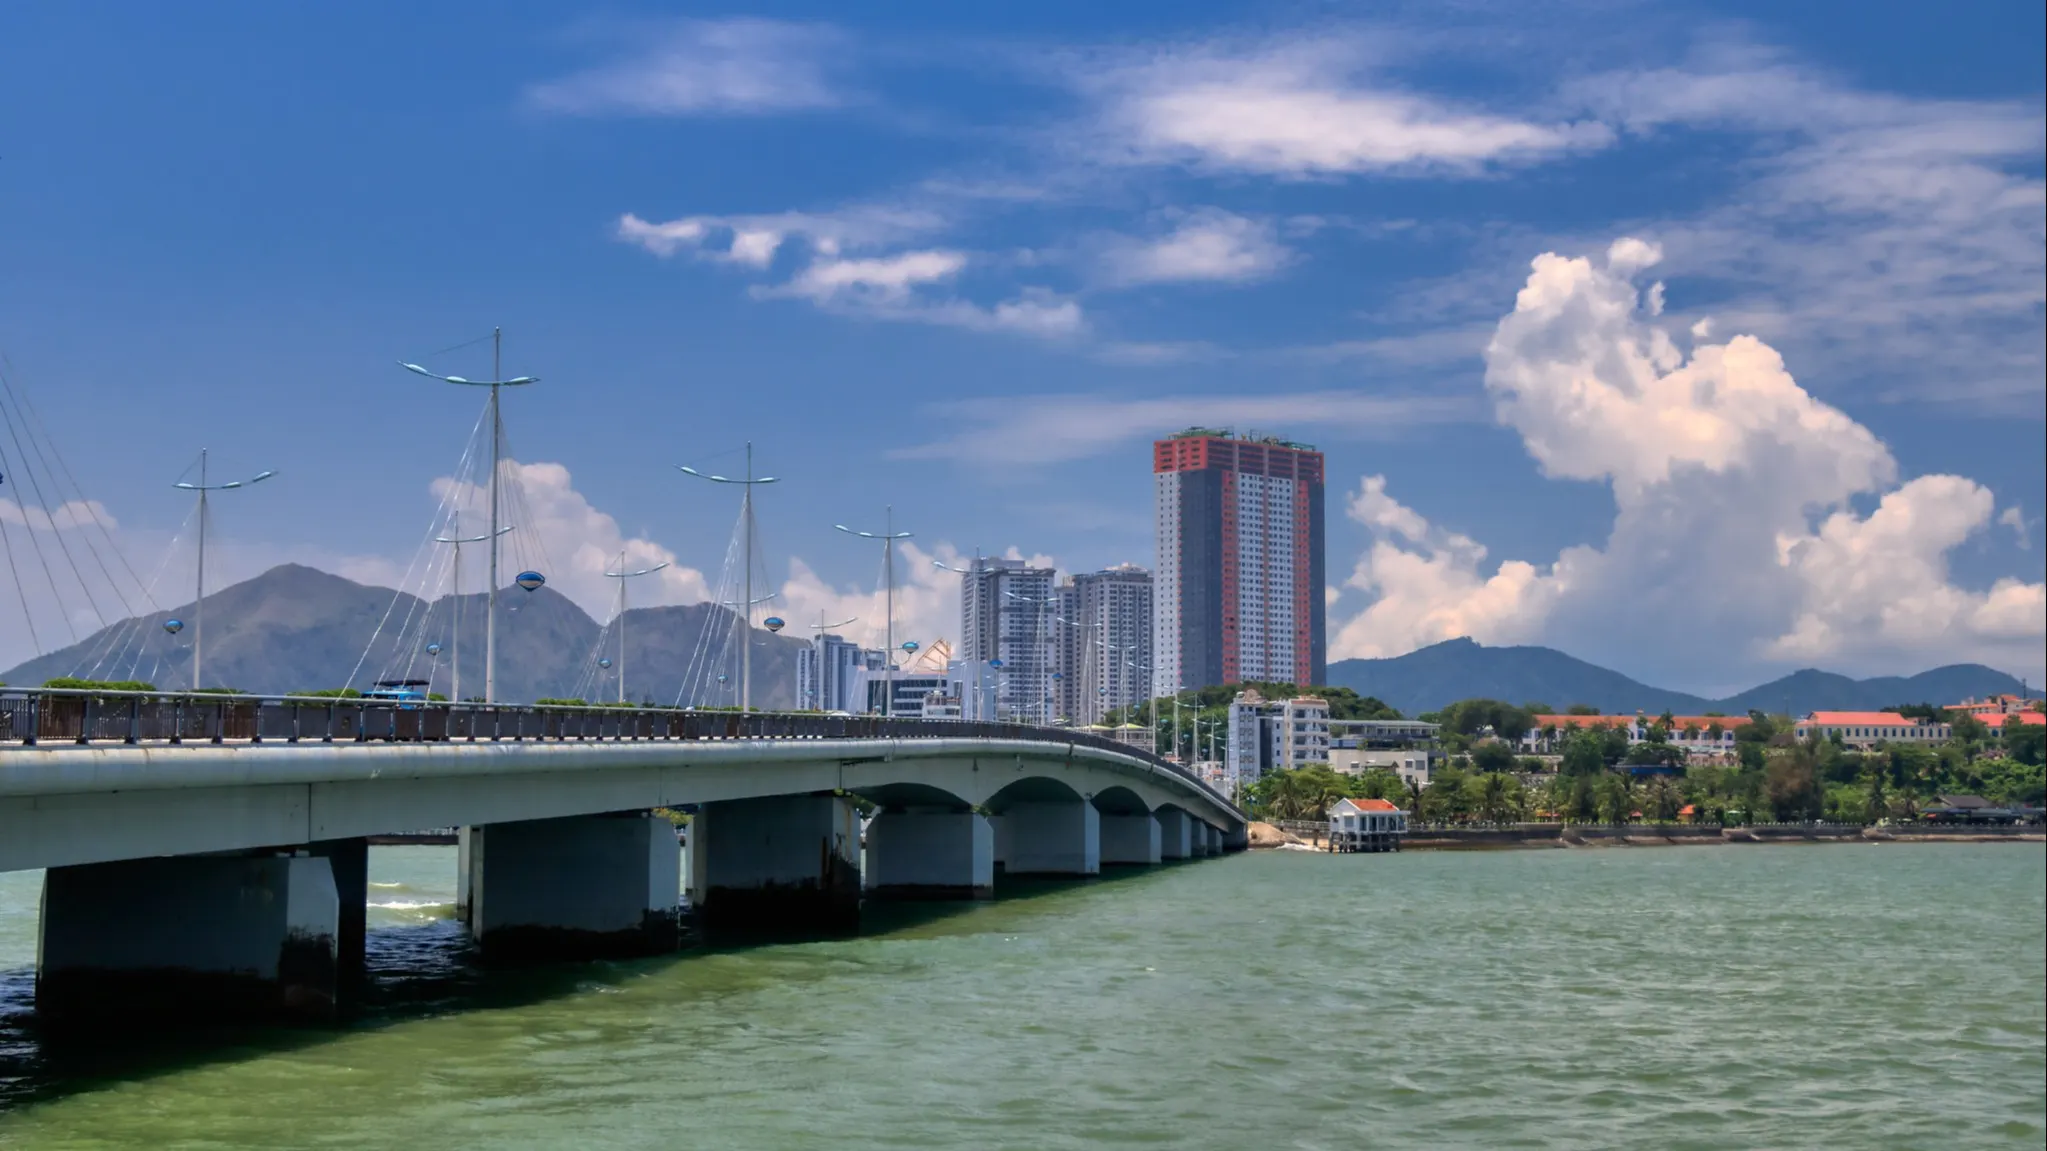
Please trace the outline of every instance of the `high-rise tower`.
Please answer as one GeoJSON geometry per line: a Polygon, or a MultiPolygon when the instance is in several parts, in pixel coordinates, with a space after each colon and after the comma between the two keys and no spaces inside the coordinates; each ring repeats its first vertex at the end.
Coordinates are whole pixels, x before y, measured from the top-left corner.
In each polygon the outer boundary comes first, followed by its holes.
{"type": "Polygon", "coordinates": [[[1156,562],[1154,619],[1155,691],[1164,696],[1181,689],[1250,681],[1321,684],[1325,677],[1324,456],[1303,443],[1196,428],[1154,442],[1156,562]]]}

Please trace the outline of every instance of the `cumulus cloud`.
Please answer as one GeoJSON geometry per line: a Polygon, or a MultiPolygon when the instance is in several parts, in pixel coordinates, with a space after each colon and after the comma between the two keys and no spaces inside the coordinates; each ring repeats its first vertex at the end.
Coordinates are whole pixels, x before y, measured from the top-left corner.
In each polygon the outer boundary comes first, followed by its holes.
{"type": "Polygon", "coordinates": [[[1104,244],[1100,259],[1107,281],[1120,286],[1182,282],[1247,282],[1266,278],[1288,264],[1293,252],[1278,241],[1273,224],[1214,209],[1180,214],[1170,232],[1147,239],[1119,237],[1104,244]]]}
{"type": "MultiPolygon", "coordinates": [[[[564,594],[601,622],[614,611],[617,581],[605,578],[604,572],[617,570],[622,552],[625,571],[670,564],[658,573],[634,581],[632,596],[636,607],[702,602],[712,597],[702,572],[681,564],[673,551],[647,538],[626,535],[614,517],[593,507],[585,496],[575,489],[569,469],[562,464],[506,462],[503,466],[504,521],[513,527],[502,548],[506,563],[533,567],[545,573],[550,587],[564,594]]],[[[489,499],[481,484],[443,476],[432,482],[433,493],[448,507],[463,509],[463,534],[481,534],[489,499]]],[[[464,585],[471,591],[482,589],[481,567],[472,563],[464,568],[464,585]]],[[[451,589],[436,586],[405,588],[418,594],[440,595],[451,589]]]]}
{"type": "Polygon", "coordinates": [[[1378,476],[1363,481],[1348,512],[1374,540],[1347,583],[1373,601],[1340,627],[1333,648],[1340,655],[1388,654],[1464,634],[1492,643],[1557,638],[1593,658],[1635,657],[1650,638],[1697,674],[1753,660],[1981,660],[2036,668],[2047,623],[2047,585],[2011,578],[1977,590],[1954,582],[1946,558],[1955,547],[1992,524],[1992,493],[1964,477],[1929,474],[1899,485],[1896,459],[1869,430],[1807,392],[1771,346],[1745,334],[1683,350],[1656,324],[1634,278],[1661,258],[1655,244],[1624,238],[1600,261],[1543,254],[1486,349],[1486,384],[1501,422],[1518,433],[1545,476],[1606,483],[1615,499],[1616,519],[1604,545],[1568,548],[1544,565],[1512,560],[1488,570],[1486,549],[1396,502],[1378,476]]]}
{"type": "Polygon", "coordinates": [[[556,112],[586,115],[609,114],[681,116],[781,113],[834,108],[850,100],[834,74],[845,53],[845,36],[828,26],[739,17],[721,20],[689,20],[629,29],[630,49],[603,65],[530,88],[528,96],[537,107],[556,112]]]}
{"type": "Polygon", "coordinates": [[[1209,169],[1297,177],[1382,172],[1475,173],[1497,164],[1523,162],[1604,146],[1613,134],[1600,123],[1545,123],[1463,106],[1401,89],[1372,72],[1353,40],[1342,38],[1254,46],[1211,44],[1126,65],[1076,73],[1076,83],[1100,99],[1104,152],[1112,158],[1141,163],[1186,163],[1209,169]]]}

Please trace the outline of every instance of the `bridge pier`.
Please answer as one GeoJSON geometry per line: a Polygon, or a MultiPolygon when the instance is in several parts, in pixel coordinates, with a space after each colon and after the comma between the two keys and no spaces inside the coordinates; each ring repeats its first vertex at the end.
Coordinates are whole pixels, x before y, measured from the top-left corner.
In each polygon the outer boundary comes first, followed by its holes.
{"type": "Polygon", "coordinates": [[[164,857],[51,868],[45,874],[36,981],[38,1013],[56,1022],[115,1023],[283,1018],[325,1022],[336,1016],[338,941],[342,928],[334,867],[328,858],[302,850],[287,854],[164,857]]]}
{"type": "Polygon", "coordinates": [[[907,809],[882,811],[867,827],[866,872],[868,897],[886,899],[962,900],[992,898],[996,833],[988,818],[973,812],[907,809]]]}
{"type": "Polygon", "coordinates": [[[773,934],[842,934],[858,931],[861,888],[858,814],[848,800],[828,794],[731,800],[702,804],[689,831],[691,902],[707,931],[773,934]]]}
{"type": "Polygon", "coordinates": [[[333,873],[338,905],[336,940],[336,964],[338,984],[345,1000],[362,986],[367,977],[366,955],[368,874],[368,838],[315,841],[306,848],[311,854],[328,860],[333,873]]]}
{"type": "Polygon", "coordinates": [[[470,930],[487,960],[493,962],[624,957],[668,952],[679,946],[680,848],[670,821],[644,812],[497,823],[470,828],[465,838],[470,930]]]}
{"type": "Polygon", "coordinates": [[[1195,849],[1192,854],[1197,858],[1208,858],[1218,854],[1219,836],[1217,830],[1211,825],[1201,820],[1194,820],[1193,825],[1195,836],[1195,849]]]}
{"type": "Polygon", "coordinates": [[[1100,861],[1103,866],[1159,864],[1162,858],[1162,834],[1159,822],[1147,814],[1101,814],[1100,819],[1100,861]]]}
{"type": "Polygon", "coordinates": [[[1093,804],[1081,798],[1070,801],[1039,801],[1014,803],[1004,812],[1003,821],[1009,850],[1004,871],[1011,875],[1046,875],[1089,876],[1099,874],[1101,863],[1101,816],[1093,804]]]}
{"type": "Polygon", "coordinates": [[[1194,856],[1192,825],[1193,821],[1185,811],[1177,808],[1164,808],[1154,813],[1153,818],[1160,828],[1161,836],[1160,856],[1162,860],[1182,860],[1194,856]]]}

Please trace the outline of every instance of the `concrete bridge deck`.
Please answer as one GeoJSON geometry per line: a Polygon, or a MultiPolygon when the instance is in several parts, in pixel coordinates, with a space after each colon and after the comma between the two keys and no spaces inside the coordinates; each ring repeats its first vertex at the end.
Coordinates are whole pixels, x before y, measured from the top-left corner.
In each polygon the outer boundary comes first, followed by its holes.
{"type": "Polygon", "coordinates": [[[142,1014],[201,1001],[318,1014],[331,1008],[360,964],[367,836],[442,826],[462,827],[458,881],[464,915],[488,958],[649,953],[676,945],[681,863],[675,836],[657,808],[690,812],[690,902],[708,926],[781,932],[845,931],[856,924],[862,898],[972,898],[990,894],[996,872],[1082,876],[1244,847],[1247,821],[1226,799],[1172,762],[1088,733],[1008,724],[653,709],[407,705],[345,700],[0,690],[0,870],[47,867],[38,990],[45,1011],[142,1014]],[[871,811],[864,852],[856,807],[871,811]]]}

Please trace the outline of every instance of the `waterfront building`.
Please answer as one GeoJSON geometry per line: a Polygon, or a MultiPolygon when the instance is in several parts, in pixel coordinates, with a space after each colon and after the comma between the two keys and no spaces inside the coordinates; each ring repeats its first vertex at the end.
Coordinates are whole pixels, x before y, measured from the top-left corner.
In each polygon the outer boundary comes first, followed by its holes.
{"type": "Polygon", "coordinates": [[[866,710],[864,689],[856,686],[856,676],[863,670],[881,671],[887,664],[886,653],[861,647],[835,634],[820,633],[804,648],[797,653],[797,707],[804,710],[859,712],[866,710]]]}
{"type": "Polygon", "coordinates": [[[1168,696],[1179,690],[1251,681],[1316,685],[1325,681],[1324,456],[1307,445],[1210,429],[1192,429],[1154,443],[1156,563],[1154,570],[1154,696],[1168,696]]]}
{"type": "Polygon", "coordinates": [[[976,557],[961,577],[962,641],[954,656],[962,662],[989,664],[1000,659],[995,719],[1047,723],[1053,716],[1059,625],[1055,610],[1055,569],[1032,567],[1026,561],[996,557],[976,557]]]}
{"type": "Polygon", "coordinates": [[[1344,798],[1333,805],[1328,812],[1329,827],[1326,841],[1333,852],[1370,852],[1398,850],[1397,839],[1406,833],[1406,812],[1390,801],[1378,798],[1344,798]]]}
{"type": "Polygon", "coordinates": [[[1816,711],[1797,721],[1795,733],[1798,738],[1838,739],[1847,746],[1866,748],[1881,743],[1917,743],[1924,744],[1944,742],[1952,736],[1952,725],[1890,712],[1833,711],[1816,711]]]}
{"type": "Polygon", "coordinates": [[[1311,763],[1330,763],[1330,726],[1328,701],[1311,695],[1271,702],[1253,688],[1236,694],[1229,708],[1225,769],[1227,776],[1247,786],[1269,771],[1296,769],[1311,763]]]}

